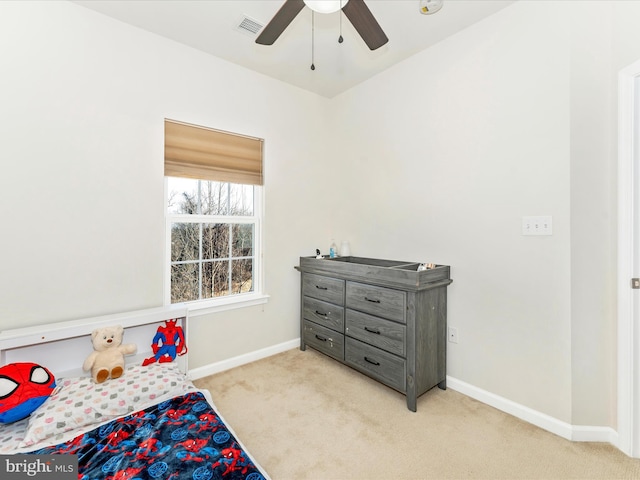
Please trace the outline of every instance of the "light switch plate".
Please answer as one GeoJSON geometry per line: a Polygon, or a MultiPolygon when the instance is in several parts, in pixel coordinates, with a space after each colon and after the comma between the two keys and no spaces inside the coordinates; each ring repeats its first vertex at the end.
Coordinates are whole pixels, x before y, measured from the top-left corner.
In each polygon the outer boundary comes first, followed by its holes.
{"type": "Polygon", "coordinates": [[[526,216],[522,218],[522,235],[552,235],[552,216],[526,216]]]}

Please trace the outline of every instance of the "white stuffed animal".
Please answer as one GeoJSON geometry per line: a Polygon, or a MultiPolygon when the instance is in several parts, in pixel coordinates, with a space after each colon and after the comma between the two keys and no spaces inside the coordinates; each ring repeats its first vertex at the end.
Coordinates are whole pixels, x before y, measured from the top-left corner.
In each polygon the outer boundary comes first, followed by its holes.
{"type": "Polygon", "coordinates": [[[118,378],[123,375],[125,362],[124,355],[136,353],[137,348],[135,344],[128,344],[122,345],[124,330],[121,325],[113,326],[95,329],[91,334],[91,338],[94,350],[86,359],[83,364],[83,371],[91,371],[91,375],[96,383],[102,383],[109,378],[118,378]]]}

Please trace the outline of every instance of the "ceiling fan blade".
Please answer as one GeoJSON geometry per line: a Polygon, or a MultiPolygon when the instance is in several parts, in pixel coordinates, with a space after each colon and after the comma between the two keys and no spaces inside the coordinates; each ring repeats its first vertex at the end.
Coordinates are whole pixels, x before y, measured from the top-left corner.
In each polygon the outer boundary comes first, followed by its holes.
{"type": "Polygon", "coordinates": [[[286,0],[285,2],[272,19],[264,28],[256,40],[256,43],[264,45],[272,45],[293,20],[305,6],[305,5],[303,0],[286,0]]]}
{"type": "Polygon", "coordinates": [[[388,38],[363,0],[350,0],[344,6],[342,10],[345,15],[370,49],[374,50],[382,46],[388,42],[388,38]]]}

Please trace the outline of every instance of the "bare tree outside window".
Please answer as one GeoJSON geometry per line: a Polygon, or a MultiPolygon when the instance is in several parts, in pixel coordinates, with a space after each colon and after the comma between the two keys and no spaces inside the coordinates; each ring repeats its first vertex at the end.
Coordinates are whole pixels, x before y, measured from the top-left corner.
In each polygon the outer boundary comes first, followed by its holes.
{"type": "Polygon", "coordinates": [[[219,182],[169,177],[168,215],[171,221],[171,303],[187,302],[252,292],[254,287],[254,271],[256,227],[253,186],[219,182]]]}

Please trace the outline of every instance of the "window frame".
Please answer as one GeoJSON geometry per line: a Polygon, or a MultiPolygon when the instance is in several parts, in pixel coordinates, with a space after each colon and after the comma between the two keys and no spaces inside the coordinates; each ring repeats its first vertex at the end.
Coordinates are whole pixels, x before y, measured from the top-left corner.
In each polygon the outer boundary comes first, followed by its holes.
{"type": "Polygon", "coordinates": [[[196,316],[221,311],[267,303],[269,296],[264,293],[264,270],[263,266],[262,229],[264,214],[264,189],[262,185],[252,185],[254,189],[254,212],[252,216],[214,215],[203,215],[169,214],[169,177],[164,176],[164,201],[165,233],[164,290],[164,306],[179,305],[186,306],[191,316],[196,316]],[[253,291],[249,292],[177,303],[171,303],[171,225],[176,222],[185,223],[241,223],[254,225],[253,266],[253,291]]]}

